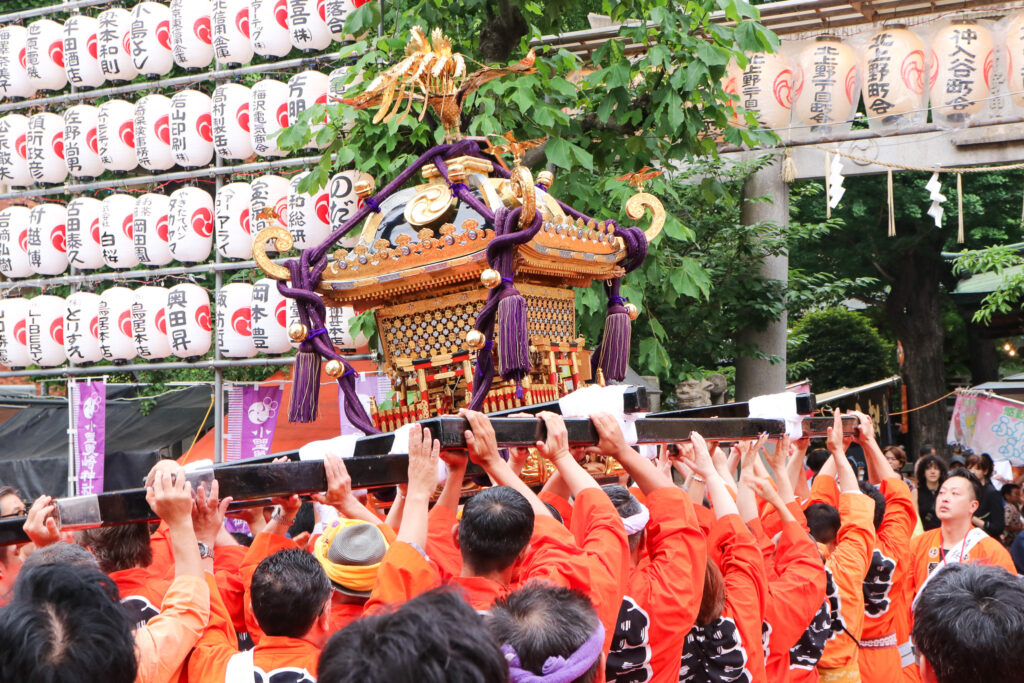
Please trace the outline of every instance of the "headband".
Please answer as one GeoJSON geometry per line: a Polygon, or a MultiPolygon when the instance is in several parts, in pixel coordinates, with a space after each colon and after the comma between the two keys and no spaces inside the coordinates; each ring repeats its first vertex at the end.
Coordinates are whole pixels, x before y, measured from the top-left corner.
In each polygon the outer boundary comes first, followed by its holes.
{"type": "Polygon", "coordinates": [[[648,508],[640,503],[640,511],[628,517],[622,519],[628,537],[629,536],[638,533],[644,529],[650,520],[650,513],[648,508]]]}
{"type": "MultiPolygon", "coordinates": [[[[380,562],[366,566],[336,564],[328,559],[327,554],[337,534],[346,528],[370,523],[361,520],[347,519],[335,519],[317,539],[314,547],[313,554],[322,566],[330,581],[342,587],[353,591],[366,592],[371,591],[375,585],[380,562]]],[[[386,537],[381,534],[385,549],[389,547],[386,537]]]]}
{"type": "Polygon", "coordinates": [[[600,657],[604,644],[605,629],[599,621],[595,631],[578,649],[567,658],[560,656],[547,657],[539,675],[521,667],[519,657],[514,648],[506,644],[501,647],[509,664],[510,683],[570,683],[588,671],[600,657]]]}

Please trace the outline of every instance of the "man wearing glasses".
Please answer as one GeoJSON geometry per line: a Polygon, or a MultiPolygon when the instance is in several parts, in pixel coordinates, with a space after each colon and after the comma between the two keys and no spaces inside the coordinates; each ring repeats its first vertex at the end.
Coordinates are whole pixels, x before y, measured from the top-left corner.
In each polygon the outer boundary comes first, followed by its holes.
{"type": "MultiPolygon", "coordinates": [[[[0,605],[7,603],[7,594],[12,587],[20,569],[22,561],[20,546],[14,545],[0,546],[0,605]]],[[[8,486],[0,486],[0,519],[16,517],[24,517],[27,513],[26,507],[15,488],[8,486]]]]}

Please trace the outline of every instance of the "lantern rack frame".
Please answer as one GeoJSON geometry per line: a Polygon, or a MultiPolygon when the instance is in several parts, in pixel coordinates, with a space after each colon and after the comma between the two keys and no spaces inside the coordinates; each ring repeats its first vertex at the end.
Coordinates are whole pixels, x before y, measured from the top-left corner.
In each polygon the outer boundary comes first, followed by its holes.
{"type": "MultiPolygon", "coordinates": [[[[117,373],[181,369],[211,369],[218,371],[226,368],[245,367],[272,367],[294,365],[295,361],[294,356],[240,359],[225,359],[199,360],[194,362],[184,361],[176,361],[145,363],[128,363],[121,365],[104,365],[72,366],[61,368],[25,369],[4,371],[0,376],[5,377],[55,377],[88,375],[97,377],[117,373]]],[[[352,360],[373,360],[375,354],[353,354],[345,357],[352,360]]]]}

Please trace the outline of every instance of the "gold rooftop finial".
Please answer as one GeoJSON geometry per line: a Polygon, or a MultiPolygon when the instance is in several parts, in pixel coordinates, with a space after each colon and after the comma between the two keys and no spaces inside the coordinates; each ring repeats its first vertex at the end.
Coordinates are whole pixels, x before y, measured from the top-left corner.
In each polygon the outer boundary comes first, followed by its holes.
{"type": "Polygon", "coordinates": [[[484,151],[490,154],[500,160],[500,156],[511,152],[513,159],[514,165],[517,166],[521,164],[522,158],[526,150],[537,148],[545,143],[546,138],[541,138],[519,142],[511,130],[510,131],[502,136],[506,141],[506,144],[496,145],[492,143],[484,151]]]}

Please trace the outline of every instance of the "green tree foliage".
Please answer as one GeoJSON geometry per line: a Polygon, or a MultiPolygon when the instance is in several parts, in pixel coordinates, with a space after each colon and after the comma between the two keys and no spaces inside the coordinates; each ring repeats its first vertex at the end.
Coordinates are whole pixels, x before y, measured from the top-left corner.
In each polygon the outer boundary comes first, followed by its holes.
{"type": "Polygon", "coordinates": [[[892,372],[894,354],[865,316],[840,308],[831,308],[806,314],[794,327],[793,334],[800,340],[790,352],[793,362],[800,365],[805,376],[810,380],[815,391],[822,392],[839,388],[862,385],[886,376],[892,372]]]}

